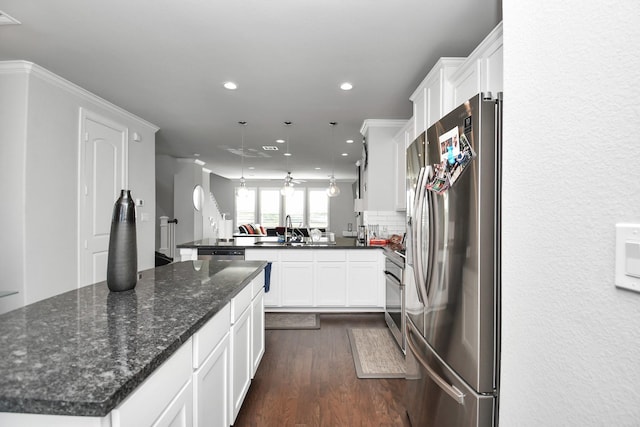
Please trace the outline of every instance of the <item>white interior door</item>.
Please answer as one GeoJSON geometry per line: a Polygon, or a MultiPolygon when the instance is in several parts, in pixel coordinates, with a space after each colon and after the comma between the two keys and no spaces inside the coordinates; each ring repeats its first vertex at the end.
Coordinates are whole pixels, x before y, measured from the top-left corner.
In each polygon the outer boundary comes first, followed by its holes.
{"type": "Polygon", "coordinates": [[[79,226],[80,230],[79,267],[79,287],[106,280],[107,257],[111,219],[114,204],[122,190],[127,188],[127,150],[128,132],[125,126],[81,109],[80,151],[79,155],[80,163],[79,226]]]}

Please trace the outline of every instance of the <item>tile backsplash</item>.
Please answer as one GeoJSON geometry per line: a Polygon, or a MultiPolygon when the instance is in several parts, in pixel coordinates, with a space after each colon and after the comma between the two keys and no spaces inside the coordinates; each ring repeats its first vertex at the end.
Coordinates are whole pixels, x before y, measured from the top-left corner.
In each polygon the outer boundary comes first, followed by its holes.
{"type": "Polygon", "coordinates": [[[378,225],[379,231],[384,237],[386,226],[386,235],[389,236],[393,234],[403,235],[406,230],[406,212],[386,211],[363,211],[363,221],[364,225],[378,225]]]}

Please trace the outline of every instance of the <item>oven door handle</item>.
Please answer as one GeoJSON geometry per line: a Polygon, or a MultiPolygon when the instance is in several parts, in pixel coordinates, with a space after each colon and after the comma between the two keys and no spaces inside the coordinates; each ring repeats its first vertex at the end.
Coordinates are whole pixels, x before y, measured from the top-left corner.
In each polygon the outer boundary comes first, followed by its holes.
{"type": "Polygon", "coordinates": [[[384,273],[386,276],[392,278],[393,281],[397,282],[397,285],[401,286],[401,280],[394,274],[390,272],[385,270],[384,273]]]}

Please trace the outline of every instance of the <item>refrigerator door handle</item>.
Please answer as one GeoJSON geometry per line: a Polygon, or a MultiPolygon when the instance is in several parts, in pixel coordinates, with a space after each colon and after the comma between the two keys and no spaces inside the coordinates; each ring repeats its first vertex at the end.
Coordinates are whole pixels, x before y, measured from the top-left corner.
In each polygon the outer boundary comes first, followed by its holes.
{"type": "Polygon", "coordinates": [[[422,236],[423,200],[425,196],[425,180],[427,176],[426,169],[421,167],[418,179],[416,190],[416,196],[414,202],[413,235],[413,249],[415,281],[419,301],[426,306],[427,305],[426,280],[423,269],[422,258],[419,251],[422,247],[422,236]]]}
{"type": "Polygon", "coordinates": [[[452,384],[450,384],[437,374],[428,364],[420,354],[413,340],[412,334],[416,334],[410,322],[407,322],[407,337],[406,343],[411,352],[418,362],[423,366],[427,373],[431,378],[442,390],[459,404],[464,404],[464,400],[465,394],[452,384]]]}

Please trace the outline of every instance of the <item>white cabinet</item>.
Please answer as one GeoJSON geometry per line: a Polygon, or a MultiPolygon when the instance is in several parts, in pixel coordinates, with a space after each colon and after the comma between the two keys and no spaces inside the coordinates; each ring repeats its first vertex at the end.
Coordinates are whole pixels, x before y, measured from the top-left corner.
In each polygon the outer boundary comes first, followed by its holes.
{"type": "Polygon", "coordinates": [[[334,311],[378,311],[384,309],[384,279],[382,275],[383,267],[383,254],[381,250],[373,249],[315,249],[307,248],[301,249],[294,248],[290,249],[272,249],[260,250],[246,249],[246,259],[263,260],[268,257],[272,261],[272,292],[274,281],[281,290],[278,305],[267,305],[265,296],[265,306],[267,311],[302,311],[309,310],[329,312],[334,311]],[[278,275],[273,276],[274,270],[278,275]]]}
{"type": "Polygon", "coordinates": [[[264,291],[264,305],[267,307],[276,307],[281,306],[281,289],[279,255],[281,251],[276,249],[247,249],[245,252],[245,260],[254,260],[271,262],[270,283],[270,288],[268,292],[264,291]]]}
{"type": "Polygon", "coordinates": [[[264,313],[264,271],[260,275],[253,279],[252,284],[251,323],[251,379],[254,378],[265,350],[264,313]]]}
{"type": "Polygon", "coordinates": [[[384,289],[380,290],[379,287],[372,287],[371,284],[378,283],[383,280],[383,266],[381,262],[382,254],[375,251],[351,251],[349,254],[348,271],[347,271],[349,283],[347,302],[348,307],[369,306],[384,306],[384,289]]]}
{"type": "Polygon", "coordinates": [[[320,307],[325,306],[346,306],[347,285],[346,262],[346,251],[342,250],[327,250],[325,251],[317,251],[316,256],[316,292],[315,305],[320,307]]]}
{"type": "Polygon", "coordinates": [[[414,119],[412,118],[399,131],[394,138],[394,144],[395,148],[394,157],[394,176],[395,184],[394,188],[395,194],[395,211],[406,211],[406,149],[413,140],[414,130],[414,119]]]}
{"type": "Polygon", "coordinates": [[[227,304],[194,335],[193,365],[195,370],[193,376],[194,400],[194,424],[198,426],[214,426],[225,427],[230,425],[229,406],[230,339],[229,335],[230,325],[230,304],[227,304]]]}
{"type": "Polygon", "coordinates": [[[360,131],[364,137],[368,148],[367,164],[362,173],[363,187],[361,191],[361,196],[365,210],[374,211],[393,211],[395,199],[395,181],[394,177],[395,171],[393,162],[395,151],[395,146],[392,139],[406,123],[406,120],[373,120],[369,119],[364,121],[360,131]]]}
{"type": "Polygon", "coordinates": [[[282,296],[282,306],[313,306],[313,285],[314,271],[312,262],[298,262],[282,261],[281,266],[282,296]]]}
{"type": "Polygon", "coordinates": [[[447,112],[453,108],[452,86],[450,82],[451,75],[465,62],[465,58],[440,58],[418,87],[411,96],[410,99],[413,103],[414,121],[414,130],[411,141],[443,116],[447,112]]]}
{"type": "Polygon", "coordinates": [[[292,306],[309,307],[314,305],[314,277],[313,250],[301,249],[293,249],[291,250],[282,250],[280,254],[280,258],[282,293],[282,304],[285,306],[292,306]]]}
{"type": "Polygon", "coordinates": [[[193,390],[191,382],[190,380],[182,389],[165,410],[153,425],[153,427],[188,427],[193,426],[193,390]]]}
{"type": "Polygon", "coordinates": [[[231,316],[232,322],[230,334],[231,342],[231,366],[230,395],[231,399],[230,403],[231,425],[235,421],[250,385],[252,360],[251,355],[251,286],[248,286],[235,297],[231,300],[231,316]]]}
{"type": "Polygon", "coordinates": [[[194,371],[194,398],[195,402],[194,410],[195,426],[226,427],[230,425],[229,408],[229,379],[230,357],[230,340],[228,330],[222,340],[198,370],[194,371]]]}
{"type": "Polygon", "coordinates": [[[193,400],[191,381],[192,363],[192,342],[190,338],[187,343],[183,345],[148,378],[111,413],[112,427],[122,427],[148,425],[169,426],[167,425],[186,426],[192,426],[193,400]]]}
{"type": "Polygon", "coordinates": [[[480,92],[491,92],[494,98],[498,92],[503,92],[503,56],[502,23],[500,23],[478,46],[469,56],[467,59],[451,77],[451,82],[453,86],[453,104],[450,109],[454,108],[480,92]]]}

